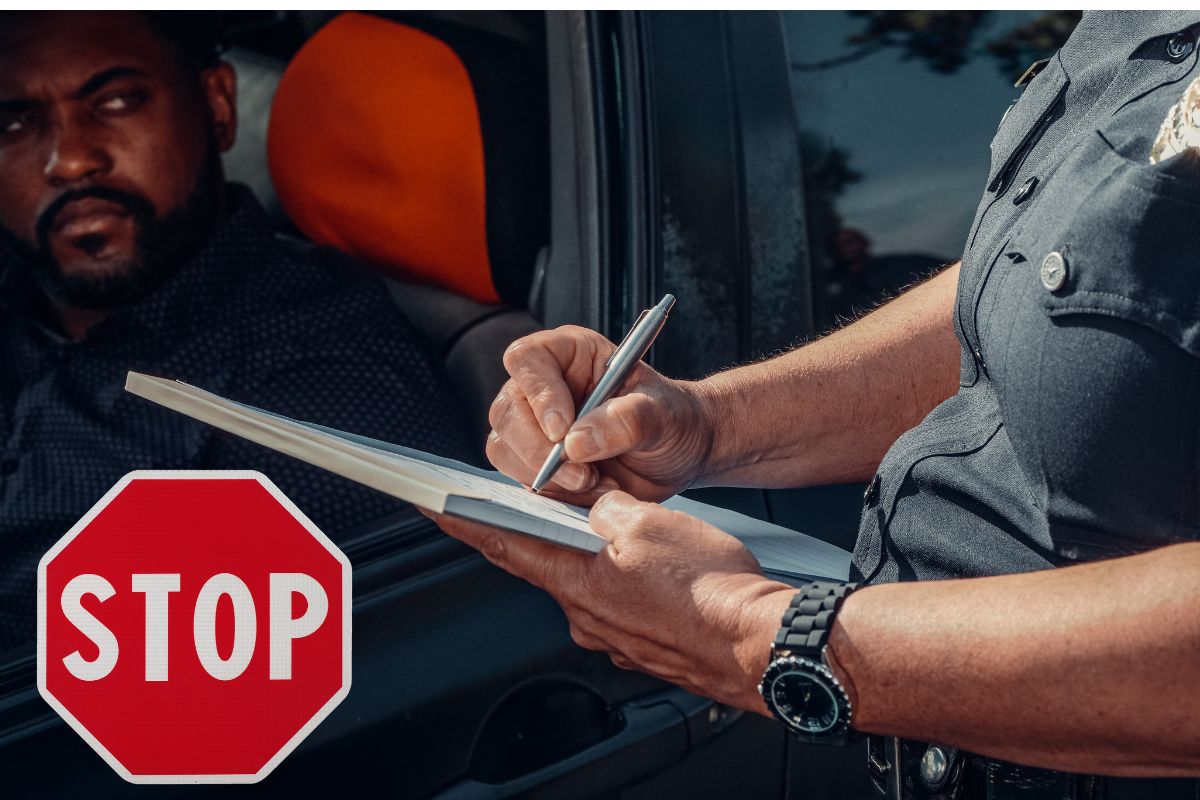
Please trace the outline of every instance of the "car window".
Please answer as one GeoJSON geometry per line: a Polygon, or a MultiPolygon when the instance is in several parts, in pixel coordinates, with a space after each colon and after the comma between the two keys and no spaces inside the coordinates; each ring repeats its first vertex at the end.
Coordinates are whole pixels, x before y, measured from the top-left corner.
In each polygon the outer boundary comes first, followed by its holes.
{"type": "Polygon", "coordinates": [[[1049,56],[1063,43],[1079,19],[1079,12],[1007,11],[864,11],[860,12],[790,12],[783,15],[793,92],[800,130],[817,331],[826,330],[873,307],[876,303],[960,256],[987,175],[989,143],[1004,112],[1021,92],[1013,84],[1032,61],[1049,56]]]}

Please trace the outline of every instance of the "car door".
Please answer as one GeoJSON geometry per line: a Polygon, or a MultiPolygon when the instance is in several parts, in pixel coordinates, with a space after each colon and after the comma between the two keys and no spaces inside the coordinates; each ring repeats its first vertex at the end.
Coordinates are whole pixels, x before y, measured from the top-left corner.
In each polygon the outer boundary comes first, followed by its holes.
{"type": "MultiPolygon", "coordinates": [[[[615,216],[610,226],[620,231],[608,253],[608,317],[596,320],[618,335],[625,321],[666,292],[675,293],[679,303],[650,356],[655,367],[672,377],[695,378],[794,346],[814,334],[813,286],[800,137],[792,94],[783,16],[772,12],[647,12],[597,20],[608,29],[610,84],[621,89],[610,94],[610,149],[622,153],[606,184],[615,216]]],[[[779,727],[774,728],[773,749],[783,754],[783,796],[869,796],[863,746],[832,750],[799,746],[779,727]]],[[[842,545],[852,544],[861,488],[841,486],[804,490],[803,513],[788,520],[789,525],[842,545]],[[825,523],[810,531],[814,519],[825,523]]],[[[778,498],[797,493],[713,487],[688,493],[698,499],[770,521],[777,517],[778,498]]],[[[763,770],[776,767],[759,760],[763,770]]]]}
{"type": "MultiPolygon", "coordinates": [[[[562,611],[545,593],[496,569],[474,552],[442,534],[411,508],[342,535],[340,544],[354,566],[353,687],[346,700],[264,782],[240,791],[261,795],[308,795],[369,790],[400,797],[711,797],[780,795],[784,784],[784,741],[779,726],[759,716],[736,713],[636,672],[617,669],[605,655],[580,649],[572,643],[562,611]]],[[[625,47],[642,23],[637,15],[552,12],[544,22],[552,138],[552,171],[556,184],[584,183],[568,209],[554,220],[543,287],[533,302],[539,314],[616,330],[643,296],[627,297],[625,285],[637,276],[610,258],[646,241],[619,217],[621,195],[612,175],[637,176],[637,158],[628,148],[646,144],[623,136],[617,114],[624,99],[618,63],[641,57],[625,47]],[[563,260],[572,250],[585,257],[563,260]]],[[[36,691],[33,646],[0,655],[0,779],[5,797],[123,797],[135,793],[41,699],[36,691]]],[[[137,796],[213,796],[232,790],[213,786],[142,786],[137,796]]]]}

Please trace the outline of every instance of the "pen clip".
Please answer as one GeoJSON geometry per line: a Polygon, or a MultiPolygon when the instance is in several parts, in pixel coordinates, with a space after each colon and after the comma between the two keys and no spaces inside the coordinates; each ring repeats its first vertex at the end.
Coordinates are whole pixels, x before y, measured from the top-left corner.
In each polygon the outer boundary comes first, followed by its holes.
{"type": "Polygon", "coordinates": [[[651,309],[647,309],[642,311],[625,336],[610,355],[605,364],[605,368],[609,367],[614,357],[619,353],[629,340],[636,330],[637,331],[640,324],[649,313],[651,309]]]}

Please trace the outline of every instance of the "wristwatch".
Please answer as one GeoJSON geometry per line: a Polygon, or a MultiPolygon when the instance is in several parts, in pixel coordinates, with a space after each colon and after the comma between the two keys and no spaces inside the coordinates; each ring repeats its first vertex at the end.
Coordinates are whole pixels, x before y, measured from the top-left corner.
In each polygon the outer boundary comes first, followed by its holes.
{"type": "Polygon", "coordinates": [[[801,587],[783,617],[783,623],[771,648],[771,657],[759,688],[768,707],[798,739],[810,744],[845,745],[854,737],[850,727],[852,712],[848,696],[829,668],[824,656],[826,642],[835,614],[846,597],[857,588],[857,584],[836,582],[813,582],[801,587]]]}

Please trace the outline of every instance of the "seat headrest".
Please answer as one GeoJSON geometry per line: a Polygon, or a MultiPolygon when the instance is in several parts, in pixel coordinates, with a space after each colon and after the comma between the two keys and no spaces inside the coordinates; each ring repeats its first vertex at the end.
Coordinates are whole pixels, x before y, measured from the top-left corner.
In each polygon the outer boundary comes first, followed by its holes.
{"type": "Polygon", "coordinates": [[[315,242],[334,247],[406,279],[433,284],[483,303],[499,302],[489,253],[484,141],[472,80],[458,55],[442,41],[412,27],[365,14],[344,13],[320,30],[300,49],[286,71],[275,96],[268,133],[268,163],[281,203],[295,225],[315,242]]]}

